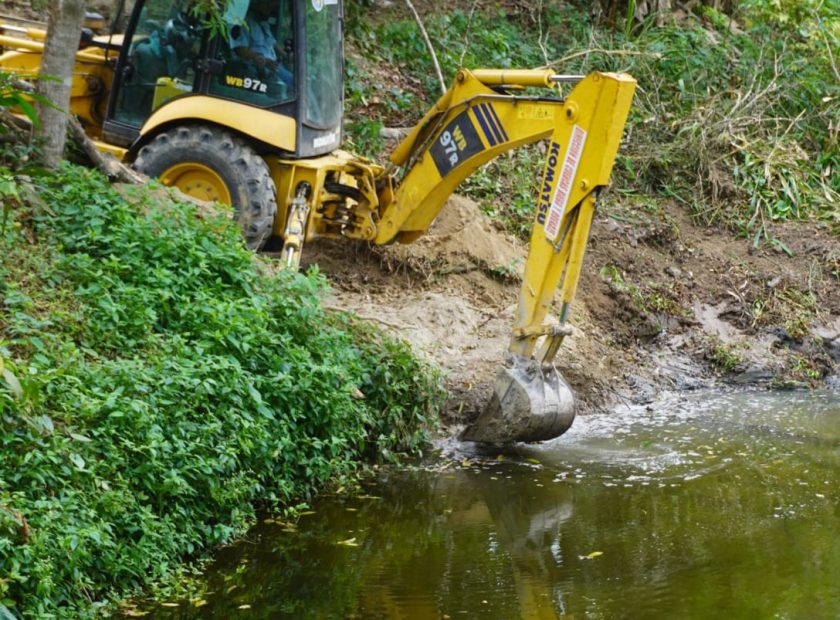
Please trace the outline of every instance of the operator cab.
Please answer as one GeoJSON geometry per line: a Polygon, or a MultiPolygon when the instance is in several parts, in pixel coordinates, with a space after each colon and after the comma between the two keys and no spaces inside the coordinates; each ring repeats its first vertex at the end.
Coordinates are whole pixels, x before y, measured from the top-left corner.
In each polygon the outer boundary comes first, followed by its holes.
{"type": "Polygon", "coordinates": [[[282,152],[284,157],[311,157],[333,151],[340,144],[343,109],[343,63],[342,10],[340,0],[228,0],[219,19],[208,24],[208,18],[193,13],[194,0],[144,0],[135,4],[124,33],[103,131],[104,140],[127,148],[136,142],[146,121],[155,113],[179,98],[201,95],[244,104],[294,119],[295,152],[282,152]]]}

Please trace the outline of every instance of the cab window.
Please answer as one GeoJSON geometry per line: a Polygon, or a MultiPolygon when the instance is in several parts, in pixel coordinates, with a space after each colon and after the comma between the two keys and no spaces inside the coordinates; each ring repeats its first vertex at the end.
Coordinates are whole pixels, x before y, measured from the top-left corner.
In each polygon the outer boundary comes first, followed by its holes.
{"type": "Polygon", "coordinates": [[[294,34],[292,4],[290,0],[232,0],[227,4],[224,19],[226,31],[223,39],[217,42],[216,57],[223,69],[212,77],[209,90],[210,94],[244,102],[262,107],[272,107],[295,98],[295,77],[294,34]]]}
{"type": "Polygon", "coordinates": [[[304,122],[312,127],[325,129],[335,127],[340,122],[343,112],[343,60],[341,20],[341,12],[338,0],[313,0],[306,3],[306,94],[304,114],[304,122]]]}
{"type": "Polygon", "coordinates": [[[139,128],[155,109],[174,96],[192,92],[195,81],[195,67],[201,46],[202,30],[198,21],[188,10],[192,0],[148,0],[144,5],[128,44],[128,55],[113,115],[114,120],[139,128]]]}

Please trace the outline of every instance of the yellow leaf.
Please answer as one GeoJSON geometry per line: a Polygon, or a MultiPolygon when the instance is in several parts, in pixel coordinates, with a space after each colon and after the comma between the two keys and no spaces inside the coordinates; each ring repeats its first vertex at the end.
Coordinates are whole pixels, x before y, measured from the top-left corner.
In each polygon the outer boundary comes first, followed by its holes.
{"type": "Polygon", "coordinates": [[[533,458],[532,458],[528,458],[527,461],[533,464],[537,464],[538,465],[542,463],[537,459],[533,458]]]}
{"type": "Polygon", "coordinates": [[[603,555],[603,551],[593,551],[586,556],[587,559],[593,559],[603,555]]]}
{"type": "Polygon", "coordinates": [[[129,617],[142,617],[148,615],[149,612],[134,610],[136,609],[126,609],[121,612],[122,615],[129,617]]]}
{"type": "Polygon", "coordinates": [[[251,607],[251,605],[247,604],[243,604],[237,607],[241,610],[250,609],[251,607]]]}
{"type": "Polygon", "coordinates": [[[496,461],[503,461],[505,460],[505,456],[502,454],[498,454],[496,458],[496,461]]]}
{"type": "Polygon", "coordinates": [[[341,541],[338,542],[339,545],[355,547],[359,546],[357,542],[355,537],[352,537],[352,538],[341,541]]]}
{"type": "Polygon", "coordinates": [[[195,607],[199,607],[203,606],[207,604],[207,601],[203,599],[197,599],[192,602],[195,607]]]}
{"type": "Polygon", "coordinates": [[[160,604],[162,605],[161,606],[173,608],[179,606],[179,603],[165,602],[160,604]]]}

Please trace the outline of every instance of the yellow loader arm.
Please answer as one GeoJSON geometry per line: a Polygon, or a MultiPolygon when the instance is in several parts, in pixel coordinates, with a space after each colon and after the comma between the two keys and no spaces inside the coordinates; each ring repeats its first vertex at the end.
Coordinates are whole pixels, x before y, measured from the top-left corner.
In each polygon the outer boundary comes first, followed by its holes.
{"type": "Polygon", "coordinates": [[[461,438],[483,442],[530,441],[554,438],[568,429],[574,417],[574,398],[552,363],[565,335],[569,306],[575,295],[598,193],[607,185],[633,97],[636,80],[625,74],[594,73],[584,78],[555,76],[549,71],[460,71],[454,84],[397,148],[390,158],[406,172],[396,185],[391,203],[382,204],[375,242],[384,244],[394,239],[408,243],[426,231],[453,190],[477,168],[507,150],[548,138],[547,157],[540,187],[517,313],[510,345],[510,366],[499,373],[491,402],[483,414],[463,433],[461,438]],[[525,94],[526,87],[550,88],[563,81],[578,81],[565,100],[525,94]],[[558,326],[544,323],[559,285],[562,292],[558,326]],[[543,345],[535,351],[541,337],[543,345]]]}

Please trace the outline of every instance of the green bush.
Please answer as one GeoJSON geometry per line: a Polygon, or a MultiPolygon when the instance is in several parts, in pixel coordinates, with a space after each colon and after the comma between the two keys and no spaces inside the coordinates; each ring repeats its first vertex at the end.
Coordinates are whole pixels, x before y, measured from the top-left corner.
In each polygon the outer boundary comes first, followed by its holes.
{"type": "Polygon", "coordinates": [[[353,474],[360,457],[386,458],[421,449],[441,398],[439,377],[401,345],[348,316],[325,312],[319,300],[325,282],[316,274],[273,273],[243,247],[238,230],[225,217],[196,215],[194,207],[168,201],[162,192],[136,191],[126,200],[96,173],[69,166],[40,182],[41,206],[13,211],[16,223],[5,237],[0,274],[0,354],[23,384],[21,398],[0,382],[0,602],[25,617],[87,617],[98,606],[168,576],[180,562],[243,531],[258,509],[277,510],[306,498],[331,478],[353,474]]]}

